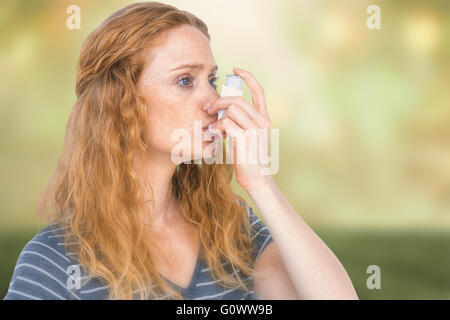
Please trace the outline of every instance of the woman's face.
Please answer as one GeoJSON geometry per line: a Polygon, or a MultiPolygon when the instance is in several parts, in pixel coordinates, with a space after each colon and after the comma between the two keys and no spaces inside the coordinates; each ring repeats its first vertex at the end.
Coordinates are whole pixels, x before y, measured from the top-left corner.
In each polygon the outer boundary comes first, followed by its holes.
{"type": "Polygon", "coordinates": [[[215,79],[217,67],[207,38],[200,30],[186,24],[166,32],[155,39],[154,46],[148,50],[146,57],[147,61],[146,66],[138,82],[138,90],[145,100],[148,110],[150,149],[160,155],[169,155],[176,150],[177,155],[182,155],[183,161],[199,159],[212,156],[214,143],[210,141],[202,141],[212,137],[207,130],[205,132],[201,129],[216,119],[218,115],[209,115],[202,110],[202,106],[210,106],[219,96],[215,88],[215,79]],[[198,146],[194,149],[194,126],[197,120],[196,137],[200,137],[198,146]],[[189,155],[179,151],[181,145],[191,151],[189,155]],[[190,147],[185,135],[183,139],[177,133],[182,132],[190,138],[190,147]],[[171,134],[175,133],[174,140],[171,134]]]}

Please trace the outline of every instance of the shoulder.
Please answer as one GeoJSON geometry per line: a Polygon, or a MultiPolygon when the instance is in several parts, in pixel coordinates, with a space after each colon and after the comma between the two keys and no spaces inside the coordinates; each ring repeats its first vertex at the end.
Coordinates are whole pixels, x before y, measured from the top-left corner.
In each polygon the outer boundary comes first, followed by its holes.
{"type": "Polygon", "coordinates": [[[71,268],[78,265],[76,260],[66,253],[62,242],[64,230],[57,223],[50,224],[43,228],[30,240],[26,244],[20,254],[16,263],[7,293],[4,299],[76,299],[79,297],[73,292],[67,286],[71,268]]]}
{"type": "Polygon", "coordinates": [[[252,255],[255,262],[255,275],[253,279],[254,285],[254,296],[256,300],[265,299],[299,299],[299,296],[293,283],[285,267],[277,247],[274,243],[270,245],[273,241],[272,235],[267,227],[256,214],[252,207],[248,206],[247,210],[250,220],[250,227],[252,235],[252,255]]]}
{"type": "Polygon", "coordinates": [[[272,235],[267,227],[259,217],[251,206],[245,204],[242,200],[238,199],[238,201],[246,210],[248,215],[250,227],[251,238],[253,244],[251,254],[254,262],[259,258],[259,257],[268,244],[273,241],[272,235]]]}

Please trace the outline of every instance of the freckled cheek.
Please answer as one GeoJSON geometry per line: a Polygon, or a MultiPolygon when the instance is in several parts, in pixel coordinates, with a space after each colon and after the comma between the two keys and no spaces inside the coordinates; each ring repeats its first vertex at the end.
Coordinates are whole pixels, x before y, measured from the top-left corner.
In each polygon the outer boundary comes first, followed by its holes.
{"type": "Polygon", "coordinates": [[[175,115],[162,115],[159,117],[159,121],[154,122],[153,129],[151,130],[153,135],[158,137],[162,141],[170,141],[172,135],[178,136],[183,135],[187,132],[192,135],[194,131],[193,122],[188,121],[187,118],[183,118],[179,113],[175,115]]]}
{"type": "Polygon", "coordinates": [[[198,116],[192,112],[193,108],[188,106],[182,106],[177,108],[172,112],[168,116],[168,121],[171,127],[175,129],[184,129],[193,132],[194,128],[194,120],[201,121],[198,116]]]}
{"type": "Polygon", "coordinates": [[[176,96],[171,99],[161,99],[161,96],[157,99],[153,99],[154,104],[152,106],[148,111],[149,122],[155,127],[159,128],[159,130],[165,132],[169,131],[170,132],[177,129],[184,129],[193,133],[194,129],[194,121],[196,120],[201,122],[201,116],[196,112],[197,108],[189,103],[184,96],[183,98],[176,96]]]}

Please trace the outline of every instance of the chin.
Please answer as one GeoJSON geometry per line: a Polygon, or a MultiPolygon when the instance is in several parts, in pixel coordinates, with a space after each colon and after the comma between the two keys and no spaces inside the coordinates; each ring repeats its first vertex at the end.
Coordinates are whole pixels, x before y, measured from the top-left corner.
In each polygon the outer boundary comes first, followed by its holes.
{"type": "Polygon", "coordinates": [[[199,162],[203,159],[209,159],[214,157],[215,155],[215,145],[213,141],[203,141],[202,152],[201,154],[194,154],[193,158],[191,160],[192,162],[197,161],[195,162],[199,162]]]}

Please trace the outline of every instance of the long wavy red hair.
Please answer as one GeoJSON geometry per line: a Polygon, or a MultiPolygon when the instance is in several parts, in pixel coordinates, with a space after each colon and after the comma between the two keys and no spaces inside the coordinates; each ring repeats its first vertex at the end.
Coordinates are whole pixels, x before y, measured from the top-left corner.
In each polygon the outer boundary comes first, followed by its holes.
{"type": "MultiPolygon", "coordinates": [[[[148,209],[144,204],[141,185],[133,164],[138,160],[143,160],[148,150],[146,107],[143,97],[138,94],[136,85],[142,71],[145,67],[144,48],[152,48],[152,40],[162,33],[183,24],[193,25],[210,38],[207,26],[201,20],[190,13],[160,2],[143,2],[130,5],[114,13],[90,34],[82,46],[77,68],[76,93],[77,98],[68,120],[62,152],[56,169],[51,177],[38,205],[37,214],[47,222],[59,224],[66,229],[64,242],[67,250],[75,253],[87,275],[86,282],[93,277],[100,277],[110,286],[109,299],[153,299],[164,298],[183,299],[180,293],[171,287],[156,270],[152,251],[139,216],[148,209]]],[[[180,203],[185,218],[199,228],[201,246],[201,257],[210,269],[214,280],[225,288],[238,287],[245,291],[251,290],[243,281],[243,276],[254,276],[254,266],[250,253],[252,244],[246,203],[241,197],[234,193],[230,185],[234,170],[231,164],[207,164],[203,160],[201,164],[180,164],[173,176],[173,191],[180,203]]]]}

